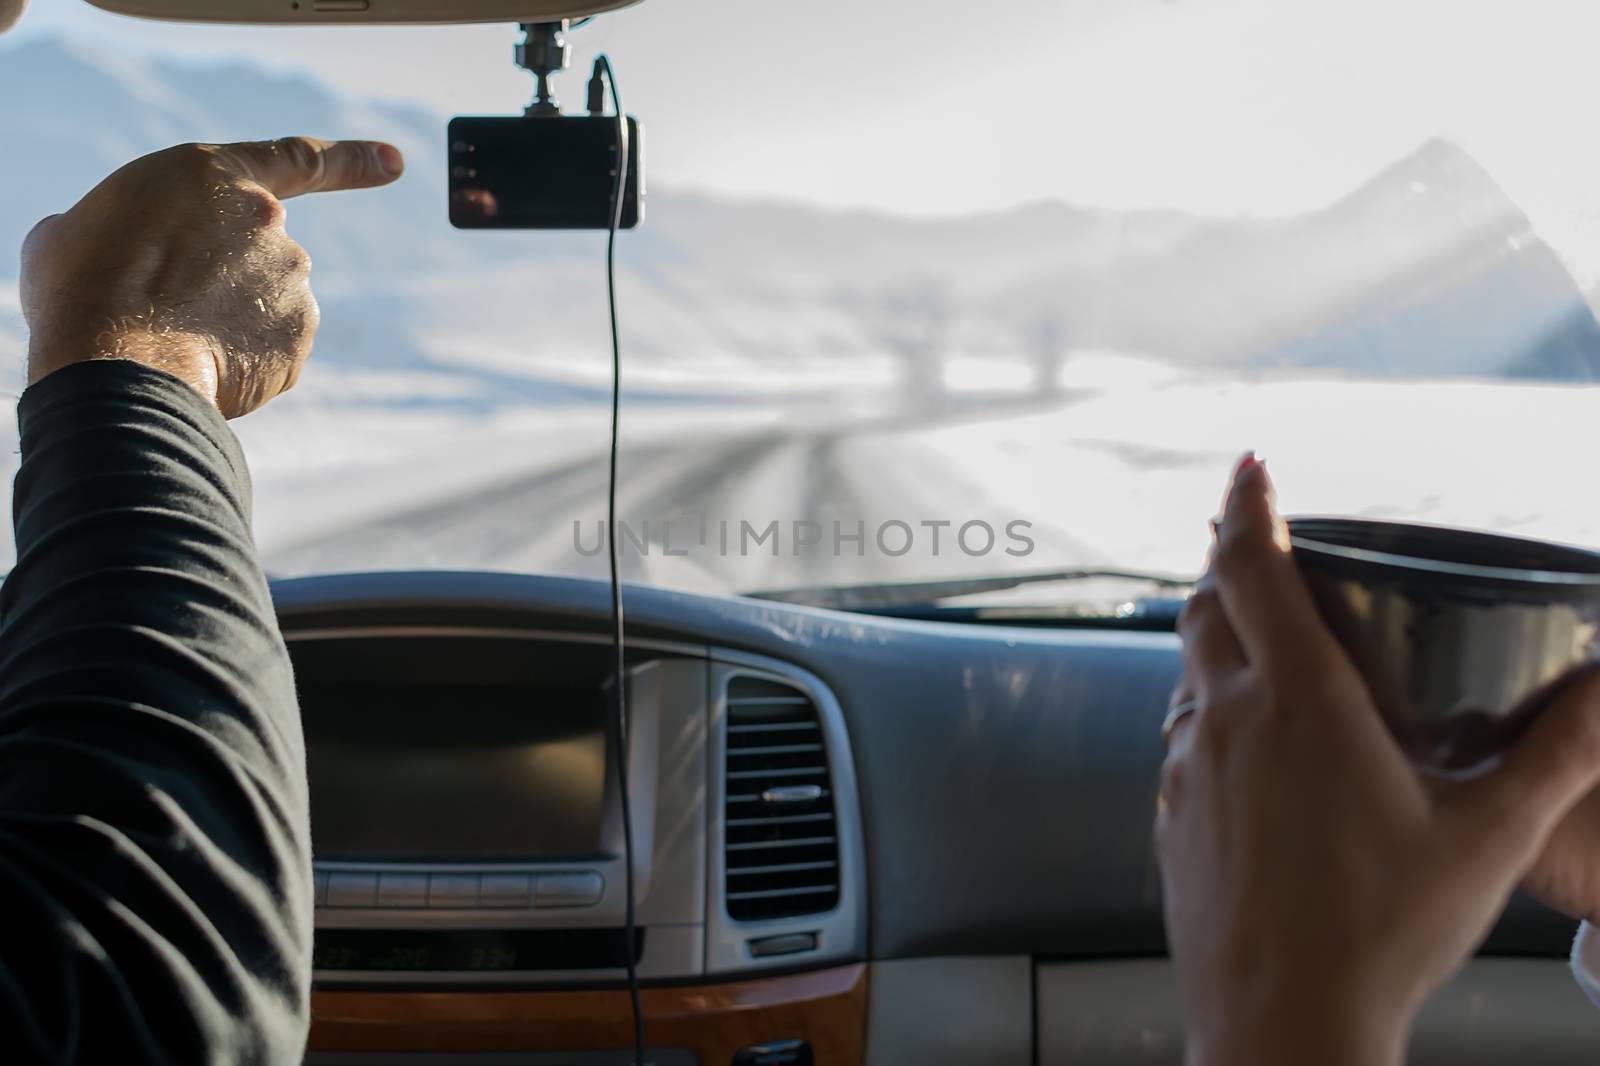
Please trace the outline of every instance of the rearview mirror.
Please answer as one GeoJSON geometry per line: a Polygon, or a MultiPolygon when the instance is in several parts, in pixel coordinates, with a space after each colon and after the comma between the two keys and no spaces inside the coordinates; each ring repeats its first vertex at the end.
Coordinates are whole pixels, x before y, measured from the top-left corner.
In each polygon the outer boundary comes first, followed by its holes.
{"type": "Polygon", "coordinates": [[[620,9],[639,0],[89,0],[93,5],[114,13],[149,19],[227,23],[320,24],[359,23],[387,24],[434,23],[536,22],[578,17],[620,9]]]}

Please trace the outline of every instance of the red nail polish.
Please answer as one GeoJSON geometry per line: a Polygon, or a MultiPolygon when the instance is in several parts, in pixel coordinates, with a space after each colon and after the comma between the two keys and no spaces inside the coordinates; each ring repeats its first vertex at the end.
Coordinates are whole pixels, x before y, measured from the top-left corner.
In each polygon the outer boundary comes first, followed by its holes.
{"type": "Polygon", "coordinates": [[[1233,470],[1232,477],[1237,479],[1253,466],[1260,464],[1262,461],[1254,449],[1247,451],[1237,460],[1233,470]]]}

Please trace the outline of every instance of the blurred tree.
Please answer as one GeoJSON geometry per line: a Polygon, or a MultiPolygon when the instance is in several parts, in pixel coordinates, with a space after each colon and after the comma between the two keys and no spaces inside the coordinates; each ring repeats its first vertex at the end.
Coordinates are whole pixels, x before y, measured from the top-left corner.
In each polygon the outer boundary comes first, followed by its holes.
{"type": "Polygon", "coordinates": [[[1064,316],[1056,313],[1047,313],[1029,323],[1025,340],[1026,350],[1031,353],[1034,366],[1034,391],[1041,396],[1052,396],[1060,392],[1062,372],[1069,352],[1069,328],[1064,316]]]}
{"type": "Polygon", "coordinates": [[[947,405],[948,397],[945,380],[945,369],[952,312],[950,293],[941,281],[925,279],[914,279],[889,286],[880,292],[869,327],[876,341],[900,361],[904,405],[915,413],[935,413],[947,405]]]}

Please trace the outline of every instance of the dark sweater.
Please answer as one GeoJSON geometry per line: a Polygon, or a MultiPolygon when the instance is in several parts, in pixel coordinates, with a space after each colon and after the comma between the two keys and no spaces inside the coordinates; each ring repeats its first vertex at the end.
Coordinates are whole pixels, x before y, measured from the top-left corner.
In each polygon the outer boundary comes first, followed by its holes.
{"type": "Polygon", "coordinates": [[[303,1053],[308,1017],[312,913],[307,786],[303,741],[290,664],[251,538],[249,477],[237,442],[219,413],[180,380],[126,360],[70,365],[27,390],[19,405],[22,462],[15,484],[14,515],[18,562],[0,590],[0,1059],[8,1063],[295,1063],[303,1053]]]}

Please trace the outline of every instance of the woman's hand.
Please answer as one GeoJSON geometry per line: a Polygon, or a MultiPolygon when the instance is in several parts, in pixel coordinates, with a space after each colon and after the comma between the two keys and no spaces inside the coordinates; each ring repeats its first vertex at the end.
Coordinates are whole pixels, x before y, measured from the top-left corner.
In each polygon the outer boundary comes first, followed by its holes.
{"type": "MultiPolygon", "coordinates": [[[[1600,791],[1594,791],[1579,802],[1560,823],[1550,837],[1544,849],[1523,882],[1524,890],[1551,908],[1578,919],[1600,924],[1600,791]]],[[[1590,683],[1587,689],[1593,699],[1600,699],[1600,688],[1590,683]]]]}
{"type": "Polygon", "coordinates": [[[1411,1021],[1422,1002],[1473,950],[1569,810],[1600,781],[1600,684],[1588,676],[1567,689],[1495,771],[1467,782],[1424,782],[1390,738],[1357,672],[1322,622],[1291,557],[1286,529],[1275,513],[1266,469],[1250,456],[1235,471],[1209,574],[1182,615],[1185,678],[1173,699],[1198,705],[1172,729],[1156,826],[1170,947],[1185,1002],[1191,1063],[1401,1063],[1411,1021]]]}

